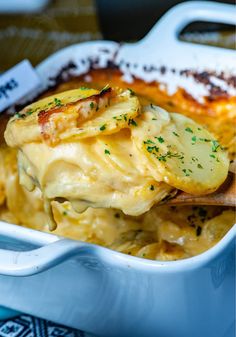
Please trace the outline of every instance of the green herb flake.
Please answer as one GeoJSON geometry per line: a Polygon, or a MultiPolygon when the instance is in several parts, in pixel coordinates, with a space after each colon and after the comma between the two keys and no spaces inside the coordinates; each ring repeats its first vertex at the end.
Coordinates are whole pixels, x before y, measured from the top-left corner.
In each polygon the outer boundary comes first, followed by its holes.
{"type": "Polygon", "coordinates": [[[94,107],[94,102],[91,102],[90,104],[90,108],[93,109],[94,107]]]}
{"type": "Polygon", "coordinates": [[[200,169],[203,169],[203,166],[202,165],[198,163],[197,167],[200,169]]]}
{"type": "Polygon", "coordinates": [[[177,137],[179,137],[179,135],[175,132],[173,131],[172,133],[177,137]]]}
{"type": "Polygon", "coordinates": [[[193,133],[193,131],[190,127],[186,127],[188,128],[185,128],[185,132],[186,131],[190,133],[193,133]]]}
{"type": "Polygon", "coordinates": [[[149,139],[143,142],[145,144],[156,144],[154,142],[149,139]]]}
{"type": "Polygon", "coordinates": [[[184,156],[178,153],[172,153],[171,151],[167,151],[167,153],[161,156],[160,156],[156,158],[160,161],[162,161],[166,162],[166,159],[169,158],[176,158],[180,160],[183,160],[184,158],[184,156]]]}
{"type": "Polygon", "coordinates": [[[79,90],[89,90],[89,88],[83,86],[79,88],[81,89],[79,90]]]}
{"type": "Polygon", "coordinates": [[[128,126],[129,125],[137,126],[137,124],[135,120],[130,118],[128,122],[128,126]]]}
{"type": "Polygon", "coordinates": [[[150,187],[151,192],[152,191],[154,191],[154,186],[152,184],[150,187]]]}
{"type": "Polygon", "coordinates": [[[100,127],[100,131],[104,131],[106,128],[106,124],[105,124],[100,127]]]}
{"type": "Polygon", "coordinates": [[[154,137],[160,142],[158,143],[163,143],[164,141],[164,140],[161,136],[159,137],[154,137]]]}
{"type": "Polygon", "coordinates": [[[184,172],[185,176],[191,176],[189,175],[191,174],[187,173],[187,169],[183,169],[182,171],[184,172]]]}
{"type": "Polygon", "coordinates": [[[193,141],[192,145],[194,145],[196,143],[197,137],[195,136],[192,137],[192,143],[193,141]]]}
{"type": "Polygon", "coordinates": [[[213,140],[212,143],[212,152],[217,152],[217,151],[220,146],[219,142],[215,140],[213,140]]]}
{"type": "Polygon", "coordinates": [[[200,141],[207,142],[211,142],[211,140],[209,139],[203,138],[199,138],[200,141]]]}
{"type": "Polygon", "coordinates": [[[151,153],[155,154],[155,152],[159,152],[159,148],[158,147],[154,145],[155,146],[147,146],[147,148],[146,148],[149,153],[151,153]]]}
{"type": "Polygon", "coordinates": [[[56,98],[54,98],[54,102],[56,106],[61,107],[62,105],[62,103],[60,99],[56,98]]]}
{"type": "Polygon", "coordinates": [[[213,158],[216,158],[215,155],[211,154],[209,156],[213,158]]]}
{"type": "Polygon", "coordinates": [[[157,119],[158,118],[153,118],[151,119],[156,121],[157,119]]]}
{"type": "Polygon", "coordinates": [[[67,216],[68,213],[65,211],[63,211],[63,215],[66,216],[67,216]]]}
{"type": "Polygon", "coordinates": [[[27,115],[31,115],[33,112],[33,110],[31,109],[26,112],[27,115]]]}
{"type": "Polygon", "coordinates": [[[110,155],[110,151],[106,149],[104,151],[105,154],[110,155]]]}

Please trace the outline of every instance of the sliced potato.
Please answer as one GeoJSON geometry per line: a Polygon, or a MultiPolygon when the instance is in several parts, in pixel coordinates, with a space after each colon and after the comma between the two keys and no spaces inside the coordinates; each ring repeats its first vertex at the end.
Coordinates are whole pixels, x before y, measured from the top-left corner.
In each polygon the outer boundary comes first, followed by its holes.
{"type": "Polygon", "coordinates": [[[65,105],[69,103],[73,103],[82,99],[84,99],[93,95],[95,95],[100,94],[98,90],[83,87],[79,87],[81,88],[70,90],[69,90],[46,97],[27,106],[20,112],[19,111],[19,115],[30,115],[36,113],[37,116],[40,111],[47,111],[53,108],[60,107],[65,105]]]}
{"type": "Polygon", "coordinates": [[[235,213],[234,211],[230,209],[231,210],[226,210],[224,211],[219,215],[207,221],[206,222],[203,228],[202,237],[203,239],[208,241],[209,242],[218,242],[230,229],[235,223],[235,213]]]}
{"type": "Polygon", "coordinates": [[[99,91],[91,89],[80,89],[72,90],[46,98],[27,107],[18,114],[9,124],[5,135],[9,144],[14,147],[13,142],[20,144],[32,141],[39,141],[42,135],[44,139],[49,145],[54,145],[63,140],[73,140],[91,137],[101,134],[105,135],[114,133],[129,125],[138,114],[140,106],[138,99],[131,91],[117,92],[109,88],[105,88],[99,92],[99,91]],[[22,133],[15,129],[23,126],[22,133]]]}
{"type": "Polygon", "coordinates": [[[70,201],[77,212],[83,212],[87,207],[104,208],[115,208],[120,209],[125,213],[131,215],[139,215],[147,211],[156,203],[173,193],[173,188],[163,182],[157,182],[151,175],[149,170],[140,163],[140,154],[130,139],[130,130],[124,129],[115,134],[106,136],[94,137],[76,142],[67,142],[51,147],[44,143],[40,143],[35,146],[35,143],[27,144],[23,146],[19,156],[20,180],[25,187],[32,190],[32,187],[28,180],[35,184],[42,190],[44,198],[47,212],[52,220],[50,205],[47,201],[57,200],[57,198],[70,201]]]}
{"type": "Polygon", "coordinates": [[[172,186],[191,194],[207,194],[216,190],[223,182],[228,175],[229,162],[227,155],[222,149],[220,145],[208,131],[192,120],[182,115],[175,113],[168,113],[159,108],[152,105],[148,108],[145,108],[143,114],[136,120],[137,126],[132,128],[132,139],[139,150],[142,154],[147,166],[151,170],[153,177],[159,181],[163,181],[172,186]]]}
{"type": "Polygon", "coordinates": [[[55,95],[49,96],[31,104],[27,106],[22,110],[14,115],[10,120],[7,126],[5,133],[5,138],[9,146],[16,147],[20,146],[26,143],[34,141],[41,141],[42,137],[41,133],[41,129],[38,123],[38,115],[43,112],[49,115],[51,110],[61,108],[69,103],[72,103],[82,99],[85,99],[93,95],[99,94],[99,90],[90,89],[81,87],[81,88],[66,91],[55,95]]]}
{"type": "Polygon", "coordinates": [[[68,128],[59,136],[61,140],[66,139],[81,139],[99,135],[108,135],[117,132],[123,128],[128,127],[132,123],[134,118],[136,117],[139,111],[140,105],[137,97],[132,95],[128,90],[120,94],[116,95],[110,98],[109,103],[101,112],[98,110],[95,116],[81,124],[76,128],[68,128]]]}

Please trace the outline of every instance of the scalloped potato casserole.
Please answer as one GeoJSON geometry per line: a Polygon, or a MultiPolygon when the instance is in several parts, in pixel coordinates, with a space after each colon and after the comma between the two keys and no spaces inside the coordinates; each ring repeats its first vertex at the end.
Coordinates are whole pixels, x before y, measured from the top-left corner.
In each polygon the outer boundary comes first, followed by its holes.
{"type": "Polygon", "coordinates": [[[230,160],[234,159],[234,141],[236,106],[235,98],[220,98],[199,104],[180,90],[171,97],[159,90],[157,85],[149,84],[137,80],[128,87],[117,70],[94,70],[85,75],[61,84],[47,92],[40,100],[27,106],[8,121],[7,117],[1,117],[0,174],[0,219],[42,231],[54,230],[56,234],[105,246],[129,254],[151,259],[164,260],[174,260],[194,256],[208,249],[217,243],[235,223],[234,209],[212,206],[168,206],[163,204],[180,190],[195,195],[204,195],[216,191],[226,178],[228,174],[230,160]],[[6,144],[3,139],[4,129],[6,144]]]}

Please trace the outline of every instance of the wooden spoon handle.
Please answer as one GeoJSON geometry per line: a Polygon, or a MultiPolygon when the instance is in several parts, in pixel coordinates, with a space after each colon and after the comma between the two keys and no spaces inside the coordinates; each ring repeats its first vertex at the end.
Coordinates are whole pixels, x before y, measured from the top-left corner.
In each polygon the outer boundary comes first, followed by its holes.
{"type": "Polygon", "coordinates": [[[207,205],[230,206],[236,206],[236,187],[235,174],[230,172],[227,178],[217,191],[211,194],[203,196],[196,196],[188,194],[184,192],[179,191],[175,197],[167,201],[166,204],[171,205],[207,205]]]}

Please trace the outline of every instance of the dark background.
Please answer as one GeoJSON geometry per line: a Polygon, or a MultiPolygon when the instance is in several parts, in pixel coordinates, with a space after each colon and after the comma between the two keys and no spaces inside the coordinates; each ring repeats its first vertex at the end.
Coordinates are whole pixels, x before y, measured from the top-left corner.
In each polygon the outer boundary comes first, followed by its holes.
{"type": "MultiPolygon", "coordinates": [[[[176,4],[187,1],[165,0],[97,0],[96,4],[98,12],[98,16],[102,33],[105,39],[119,41],[123,41],[138,40],[145,36],[152,27],[165,12],[176,4]]],[[[202,24],[193,26],[193,30],[197,29],[200,30],[209,30],[209,31],[222,29],[226,29],[226,27],[215,25],[207,26],[202,24]]],[[[235,4],[235,0],[229,0],[227,1],[216,1],[231,4],[235,4]]]]}

